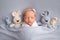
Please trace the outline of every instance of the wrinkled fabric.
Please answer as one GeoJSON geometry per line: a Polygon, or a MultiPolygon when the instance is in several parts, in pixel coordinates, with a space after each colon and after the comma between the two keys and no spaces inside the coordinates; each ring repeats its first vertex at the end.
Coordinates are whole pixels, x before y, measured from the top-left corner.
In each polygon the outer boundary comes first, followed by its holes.
{"type": "Polygon", "coordinates": [[[51,29],[50,29],[46,27],[39,26],[35,26],[36,24],[34,26],[30,27],[26,26],[22,26],[19,28],[11,28],[7,25],[0,25],[0,40],[40,40],[42,38],[42,39],[46,37],[43,37],[47,35],[46,34],[50,33],[55,30],[51,29]],[[42,35],[43,35],[44,36],[42,36],[42,35]],[[40,37],[41,37],[41,38],[40,39],[40,37]]]}
{"type": "Polygon", "coordinates": [[[23,34],[22,32],[23,37],[27,40],[32,40],[36,38],[36,40],[37,40],[40,35],[43,34],[51,33],[51,32],[55,30],[52,29],[44,28],[41,26],[37,26],[39,27],[23,27],[22,30],[23,34]]]}
{"type": "MultiPolygon", "coordinates": [[[[24,22],[23,21],[22,26],[26,27],[30,27],[30,25],[29,25],[24,22]]],[[[38,26],[37,22],[35,21],[31,26],[33,27],[38,26]]]]}
{"type": "Polygon", "coordinates": [[[4,39],[9,40],[7,39],[14,40],[21,40],[20,33],[20,28],[19,30],[17,29],[12,28],[14,29],[12,29],[8,27],[10,26],[6,25],[0,25],[0,39],[2,40],[6,40],[4,39]]]}

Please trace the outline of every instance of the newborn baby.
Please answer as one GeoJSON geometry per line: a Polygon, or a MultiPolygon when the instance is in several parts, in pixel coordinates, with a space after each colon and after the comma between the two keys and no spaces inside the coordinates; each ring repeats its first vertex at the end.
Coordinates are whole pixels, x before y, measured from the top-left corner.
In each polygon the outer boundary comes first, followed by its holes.
{"type": "Polygon", "coordinates": [[[39,39],[40,40],[40,34],[43,34],[48,33],[54,30],[47,30],[50,29],[46,27],[46,28],[41,27],[43,26],[38,26],[36,20],[35,21],[36,17],[36,13],[35,9],[29,8],[24,10],[23,20],[22,27],[22,31],[20,32],[22,36],[23,40],[38,40],[39,39]]]}
{"type": "Polygon", "coordinates": [[[25,9],[24,12],[23,19],[24,23],[23,21],[22,26],[31,26],[29,27],[34,26],[38,26],[35,20],[36,14],[36,13],[35,9],[29,8],[25,9]]]}

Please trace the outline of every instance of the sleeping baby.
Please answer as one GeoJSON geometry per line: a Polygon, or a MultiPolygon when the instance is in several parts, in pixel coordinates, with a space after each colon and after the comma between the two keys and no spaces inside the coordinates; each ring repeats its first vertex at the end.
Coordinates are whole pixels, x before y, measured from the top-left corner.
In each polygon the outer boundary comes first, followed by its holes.
{"type": "Polygon", "coordinates": [[[23,21],[22,26],[30,26],[30,27],[34,26],[38,26],[36,20],[35,22],[36,13],[35,9],[31,8],[28,8],[24,10],[23,20],[24,22],[23,21]]]}
{"type": "MultiPolygon", "coordinates": [[[[28,8],[24,10],[23,19],[22,27],[38,27],[42,28],[41,27],[43,28],[45,27],[39,26],[38,25],[35,19],[36,19],[36,10],[32,8],[28,8]]],[[[46,29],[51,29],[49,27],[44,28],[46,29]]],[[[53,29],[53,28],[52,27],[52,29],[53,29]]]]}
{"type": "Polygon", "coordinates": [[[24,40],[36,40],[40,39],[40,34],[43,34],[48,33],[54,30],[49,30],[49,28],[47,27],[45,28],[41,26],[38,26],[38,25],[35,19],[36,19],[36,13],[35,9],[29,8],[28,8],[24,10],[23,19],[22,28],[21,35],[23,35],[22,38],[23,36],[24,40]],[[39,35],[39,36],[38,37],[38,35],[39,35]]]}

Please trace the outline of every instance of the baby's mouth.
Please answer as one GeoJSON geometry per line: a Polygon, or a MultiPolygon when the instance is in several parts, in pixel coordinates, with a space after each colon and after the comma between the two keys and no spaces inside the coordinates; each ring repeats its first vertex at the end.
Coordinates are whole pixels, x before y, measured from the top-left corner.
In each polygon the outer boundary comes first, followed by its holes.
{"type": "Polygon", "coordinates": [[[32,23],[31,22],[28,23],[31,27],[32,23]]]}

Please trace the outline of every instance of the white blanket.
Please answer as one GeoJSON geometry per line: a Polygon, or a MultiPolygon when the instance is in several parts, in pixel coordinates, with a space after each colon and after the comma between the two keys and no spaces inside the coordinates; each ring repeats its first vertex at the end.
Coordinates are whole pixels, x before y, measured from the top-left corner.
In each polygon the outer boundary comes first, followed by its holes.
{"type": "Polygon", "coordinates": [[[42,34],[52,33],[50,32],[54,31],[54,29],[50,29],[46,27],[38,26],[36,22],[34,22],[32,26],[30,26],[25,23],[22,24],[22,28],[21,33],[23,36],[21,37],[26,38],[23,40],[35,40],[36,38],[36,40],[41,37],[39,36],[42,34]]]}
{"type": "Polygon", "coordinates": [[[30,26],[24,22],[23,21],[22,26],[27,27],[33,27],[38,26],[37,22],[36,21],[30,26]]]}
{"type": "Polygon", "coordinates": [[[12,40],[43,40],[48,39],[46,40],[51,39],[53,40],[54,39],[55,40],[55,39],[59,39],[60,37],[58,37],[58,35],[53,34],[55,33],[51,34],[53,30],[54,31],[53,29],[50,29],[46,27],[38,26],[31,26],[33,27],[23,26],[19,29],[21,30],[16,30],[19,28],[15,29],[11,30],[13,29],[11,29],[7,26],[1,25],[0,28],[0,39],[2,40],[6,40],[4,39],[9,40],[7,39],[12,40]],[[52,39],[52,38],[53,38],[53,39],[52,39]]]}

